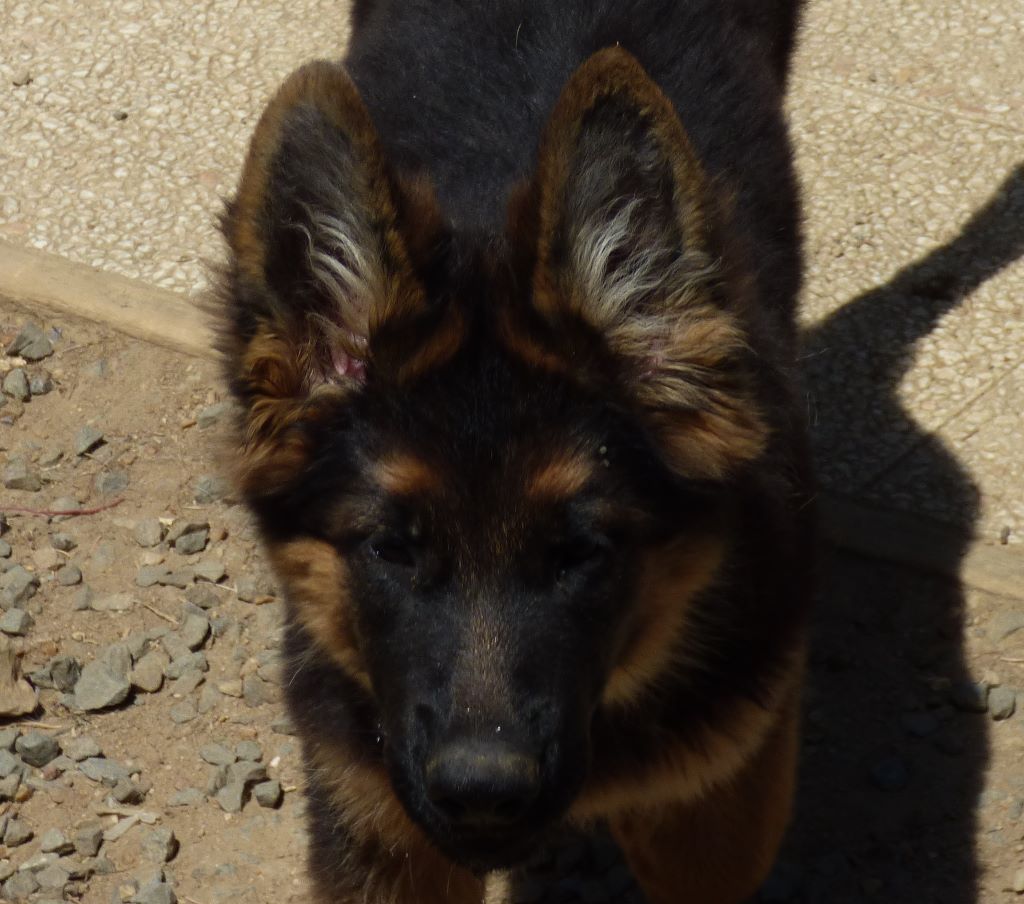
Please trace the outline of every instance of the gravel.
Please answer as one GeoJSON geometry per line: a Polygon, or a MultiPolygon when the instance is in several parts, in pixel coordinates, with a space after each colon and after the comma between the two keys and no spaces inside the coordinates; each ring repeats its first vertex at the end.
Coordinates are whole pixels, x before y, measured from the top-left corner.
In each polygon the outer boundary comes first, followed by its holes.
{"type": "Polygon", "coordinates": [[[86,425],[79,430],[75,435],[72,445],[73,452],[77,456],[82,456],[96,449],[100,444],[104,442],[104,436],[102,432],[96,428],[90,425],[86,425]]]}
{"type": "Polygon", "coordinates": [[[30,322],[25,324],[12,342],[7,346],[6,354],[10,356],[19,356],[29,361],[37,361],[47,357],[53,353],[53,344],[43,330],[36,324],[30,322]]]}
{"type": "Polygon", "coordinates": [[[258,742],[251,740],[243,740],[236,745],[235,750],[235,754],[238,760],[254,762],[261,762],[264,754],[261,746],[258,742]]]}
{"type": "Polygon", "coordinates": [[[12,818],[7,823],[6,829],[3,835],[3,843],[8,847],[16,847],[26,843],[34,837],[34,833],[31,827],[23,820],[12,818]]]}
{"type": "Polygon", "coordinates": [[[985,713],[988,707],[989,686],[983,682],[975,682],[961,681],[953,684],[950,689],[950,700],[956,708],[966,712],[985,713]]]}
{"type": "Polygon", "coordinates": [[[84,711],[96,711],[119,705],[127,699],[131,689],[131,684],[126,674],[115,672],[108,663],[100,660],[95,660],[84,667],[74,690],[74,701],[77,708],[84,711]]]}
{"type": "Polygon", "coordinates": [[[196,503],[203,505],[215,503],[226,499],[230,493],[230,485],[225,478],[214,475],[203,475],[196,481],[194,499],[196,503]]]}
{"type": "Polygon", "coordinates": [[[988,696],[988,710],[993,720],[1000,721],[1010,718],[1014,714],[1016,706],[1016,692],[1012,688],[1002,686],[991,689],[988,696]]]}
{"type": "Polygon", "coordinates": [[[195,651],[202,647],[210,633],[210,622],[204,615],[190,614],[185,619],[180,629],[180,637],[190,651],[195,651]]]}
{"type": "Polygon", "coordinates": [[[63,753],[75,762],[80,762],[86,759],[100,757],[102,756],[102,750],[99,744],[91,736],[82,736],[75,738],[71,738],[64,742],[63,747],[63,753]]]}
{"type": "Polygon", "coordinates": [[[56,738],[36,730],[32,730],[18,738],[15,748],[23,761],[32,766],[39,768],[44,766],[60,754],[61,748],[56,738]]]}
{"type": "Polygon", "coordinates": [[[218,766],[229,766],[235,763],[238,758],[232,751],[222,744],[213,742],[201,746],[199,750],[199,755],[203,760],[211,765],[218,766]]]}
{"type": "Polygon", "coordinates": [[[163,538],[164,528],[159,519],[154,518],[139,520],[133,529],[132,535],[136,543],[140,546],[146,548],[151,548],[159,545],[163,538]]]}
{"type": "Polygon", "coordinates": [[[0,631],[12,636],[23,636],[28,633],[34,622],[30,614],[23,609],[12,608],[5,612],[0,618],[0,631]]]}
{"type": "Polygon", "coordinates": [[[90,605],[91,609],[98,612],[126,612],[136,608],[137,603],[135,599],[130,593],[124,592],[118,592],[94,599],[90,605]]]}
{"type": "Polygon", "coordinates": [[[161,650],[152,650],[143,655],[135,665],[130,675],[130,681],[133,686],[147,693],[154,693],[160,690],[163,683],[165,670],[170,664],[170,658],[161,650]]]}
{"type": "Polygon", "coordinates": [[[66,587],[74,586],[82,582],[83,576],[79,567],[73,563],[70,563],[57,570],[55,577],[59,585],[66,587]]]}
{"type": "Polygon", "coordinates": [[[40,850],[44,853],[55,853],[59,855],[71,854],[75,849],[75,845],[70,841],[64,832],[57,828],[53,828],[46,831],[40,838],[40,850]]]}
{"type": "Polygon", "coordinates": [[[27,463],[20,459],[12,459],[4,469],[2,475],[3,483],[6,489],[21,490],[31,492],[38,492],[43,486],[42,480],[38,473],[30,469],[27,463]]]}
{"type": "Polygon", "coordinates": [[[201,552],[206,548],[209,538],[209,526],[203,526],[202,528],[184,533],[178,536],[173,542],[173,548],[179,553],[183,555],[189,555],[201,552]]]}
{"type": "Polygon", "coordinates": [[[283,790],[281,784],[275,780],[257,783],[253,788],[253,797],[261,807],[274,809],[280,806],[283,799],[283,790]]]}
{"type": "Polygon", "coordinates": [[[86,857],[94,857],[98,854],[103,842],[103,826],[97,821],[90,821],[81,825],[76,829],[73,839],[74,850],[80,855],[86,857]]]}
{"type": "Polygon", "coordinates": [[[92,780],[112,788],[120,781],[130,778],[130,771],[124,766],[112,760],[102,757],[93,757],[82,761],[79,766],[82,773],[92,780]]]}
{"type": "Polygon", "coordinates": [[[29,381],[24,370],[20,368],[14,368],[3,378],[2,389],[5,394],[22,402],[28,402],[31,396],[31,390],[29,381]]]}
{"type": "Polygon", "coordinates": [[[143,837],[141,843],[141,849],[144,856],[153,862],[162,863],[170,862],[178,852],[179,843],[172,829],[168,827],[160,827],[146,833],[143,837]]]}
{"type": "Polygon", "coordinates": [[[40,580],[38,576],[28,571],[22,565],[14,565],[0,576],[0,604],[4,608],[18,607],[32,598],[40,586],[40,580]]]}

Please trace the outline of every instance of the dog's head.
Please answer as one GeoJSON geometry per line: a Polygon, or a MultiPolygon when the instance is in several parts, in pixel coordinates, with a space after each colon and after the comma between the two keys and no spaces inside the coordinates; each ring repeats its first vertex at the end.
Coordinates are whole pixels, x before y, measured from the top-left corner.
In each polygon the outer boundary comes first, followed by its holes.
{"type": "Polygon", "coordinates": [[[627,53],[609,49],[589,60],[568,83],[545,131],[535,173],[512,193],[505,234],[482,239],[452,230],[424,177],[391,168],[358,93],[341,66],[315,62],[290,77],[260,121],[225,229],[231,252],[223,346],[230,380],[243,411],[236,465],[239,485],[258,518],[296,622],[324,656],[360,686],[379,714],[392,785],[410,815],[446,853],[462,863],[491,866],[510,861],[570,805],[587,775],[589,726],[598,707],[628,707],[686,660],[688,603],[712,581],[725,552],[730,480],[761,454],[767,433],[751,392],[751,363],[720,256],[707,182],[671,105],[627,53]]]}

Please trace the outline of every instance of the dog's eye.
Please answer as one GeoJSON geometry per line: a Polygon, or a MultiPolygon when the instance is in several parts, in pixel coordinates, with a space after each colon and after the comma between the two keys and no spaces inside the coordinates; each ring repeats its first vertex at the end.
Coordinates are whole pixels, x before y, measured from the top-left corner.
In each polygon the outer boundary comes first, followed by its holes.
{"type": "Polygon", "coordinates": [[[401,539],[395,538],[377,538],[370,541],[370,550],[373,556],[390,564],[405,567],[413,567],[416,563],[415,556],[411,547],[401,539]]]}
{"type": "Polygon", "coordinates": [[[609,550],[608,544],[600,539],[589,537],[579,537],[554,547],[554,559],[558,580],[563,580],[572,573],[596,565],[605,558],[609,550]]]}

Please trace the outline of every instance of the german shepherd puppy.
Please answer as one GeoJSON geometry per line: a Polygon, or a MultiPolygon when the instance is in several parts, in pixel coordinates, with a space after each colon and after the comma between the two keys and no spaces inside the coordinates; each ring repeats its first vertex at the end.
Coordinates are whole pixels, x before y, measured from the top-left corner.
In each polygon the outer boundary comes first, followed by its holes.
{"type": "Polygon", "coordinates": [[[357,0],[347,60],[306,64],[283,84],[261,118],[223,228],[231,254],[223,283],[222,346],[229,383],[241,407],[235,473],[287,596],[287,699],[305,751],[314,886],[322,904],[460,904],[498,899],[499,882],[484,878],[521,860],[557,825],[609,827],[652,904],[734,904],[754,892],[771,865],[790,810],[809,582],[810,484],[801,401],[794,377],[794,303],[800,280],[799,212],[782,104],[799,0],[357,0]]]}

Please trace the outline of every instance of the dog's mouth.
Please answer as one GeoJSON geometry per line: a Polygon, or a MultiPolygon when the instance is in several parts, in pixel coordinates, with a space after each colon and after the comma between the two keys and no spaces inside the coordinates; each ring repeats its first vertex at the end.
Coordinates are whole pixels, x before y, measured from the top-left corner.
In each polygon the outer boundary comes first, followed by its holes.
{"type": "Polygon", "coordinates": [[[478,874],[513,868],[528,860],[541,844],[546,833],[544,829],[534,829],[530,831],[476,832],[466,830],[431,832],[431,836],[435,843],[446,856],[463,867],[478,874]]]}

